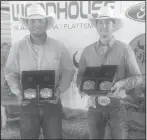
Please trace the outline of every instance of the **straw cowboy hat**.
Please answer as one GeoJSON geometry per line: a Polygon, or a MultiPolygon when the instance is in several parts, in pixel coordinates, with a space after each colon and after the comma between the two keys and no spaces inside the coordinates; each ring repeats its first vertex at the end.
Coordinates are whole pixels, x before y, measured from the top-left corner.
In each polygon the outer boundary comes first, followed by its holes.
{"type": "Polygon", "coordinates": [[[112,19],[114,22],[114,32],[118,30],[123,27],[124,23],[124,19],[122,15],[121,14],[117,15],[118,14],[114,12],[110,7],[106,6],[105,6],[103,7],[102,7],[98,13],[98,17],[96,18],[95,18],[91,15],[88,16],[88,18],[92,25],[96,26],[96,20],[103,19],[112,19]]]}
{"type": "Polygon", "coordinates": [[[45,11],[41,5],[36,3],[32,4],[29,8],[28,6],[27,13],[27,17],[19,16],[20,21],[24,26],[28,28],[28,25],[27,20],[30,19],[45,19],[49,22],[46,23],[48,23],[47,27],[47,31],[49,29],[54,25],[55,21],[56,18],[54,13],[50,14],[47,16],[46,15],[45,11]]]}

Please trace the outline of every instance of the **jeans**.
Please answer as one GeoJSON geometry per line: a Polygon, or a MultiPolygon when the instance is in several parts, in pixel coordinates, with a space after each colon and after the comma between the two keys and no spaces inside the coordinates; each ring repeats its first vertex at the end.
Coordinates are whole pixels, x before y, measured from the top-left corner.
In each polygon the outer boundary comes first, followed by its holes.
{"type": "Polygon", "coordinates": [[[105,133],[105,129],[107,122],[110,129],[111,137],[111,139],[125,139],[126,135],[126,126],[125,128],[126,122],[126,113],[125,106],[123,105],[118,107],[117,107],[113,110],[110,112],[100,112],[99,113],[98,108],[89,108],[88,115],[88,124],[90,132],[90,139],[104,139],[105,133]]]}
{"type": "Polygon", "coordinates": [[[21,139],[39,139],[40,131],[40,129],[42,126],[44,139],[62,139],[62,108],[61,103],[56,104],[46,103],[42,104],[29,103],[29,104],[25,106],[21,106],[20,121],[20,131],[21,139]]]}

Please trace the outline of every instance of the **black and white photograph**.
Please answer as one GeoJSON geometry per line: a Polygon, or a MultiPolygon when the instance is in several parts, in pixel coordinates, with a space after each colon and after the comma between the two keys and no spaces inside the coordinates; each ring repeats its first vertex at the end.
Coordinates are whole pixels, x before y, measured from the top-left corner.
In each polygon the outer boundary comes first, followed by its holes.
{"type": "Polygon", "coordinates": [[[1,1],[1,139],[142,139],[146,140],[146,1],[1,1]]]}

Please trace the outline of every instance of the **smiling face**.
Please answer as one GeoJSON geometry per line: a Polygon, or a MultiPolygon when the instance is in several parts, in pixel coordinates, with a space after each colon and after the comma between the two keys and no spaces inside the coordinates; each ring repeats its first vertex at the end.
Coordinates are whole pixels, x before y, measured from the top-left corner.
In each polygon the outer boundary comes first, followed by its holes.
{"type": "Polygon", "coordinates": [[[113,20],[106,18],[108,19],[100,19],[96,21],[96,28],[99,35],[102,40],[106,41],[110,39],[111,38],[114,31],[114,24],[113,20]]]}
{"type": "Polygon", "coordinates": [[[28,26],[29,30],[32,35],[37,37],[41,36],[46,32],[47,26],[47,20],[45,19],[28,19],[28,26]]]}

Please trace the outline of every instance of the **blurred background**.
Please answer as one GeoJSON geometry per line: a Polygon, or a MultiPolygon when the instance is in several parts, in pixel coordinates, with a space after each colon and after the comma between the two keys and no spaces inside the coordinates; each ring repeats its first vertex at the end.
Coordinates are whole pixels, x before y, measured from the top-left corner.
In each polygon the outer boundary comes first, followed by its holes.
{"type": "MultiPolygon", "coordinates": [[[[38,1],[45,9],[47,13],[54,11],[57,16],[56,22],[54,26],[48,33],[49,36],[62,41],[70,52],[73,59],[73,63],[77,72],[77,66],[81,53],[86,46],[92,43],[98,39],[97,33],[94,27],[93,28],[87,19],[87,14],[95,14],[97,9],[98,11],[101,6],[108,5],[112,7],[115,12],[120,13],[124,16],[125,22],[124,27],[120,30],[115,33],[115,38],[131,45],[135,53],[136,57],[138,63],[143,76],[144,80],[143,84],[138,88],[128,91],[129,93],[125,103],[128,111],[128,124],[126,129],[128,130],[128,138],[132,139],[135,138],[145,138],[145,111],[146,107],[145,100],[145,73],[145,29],[145,1],[74,1],[38,1]],[[63,12],[61,12],[60,8],[64,8],[63,12]],[[52,5],[49,8],[49,4],[52,5]]],[[[6,119],[2,120],[1,118],[1,122],[7,122],[5,126],[1,133],[2,138],[19,138],[19,111],[20,107],[15,97],[11,93],[3,75],[3,69],[5,65],[10,48],[14,42],[21,40],[23,38],[29,33],[27,29],[21,25],[18,19],[18,14],[24,14],[26,10],[27,6],[32,1],[1,1],[1,109],[3,106],[5,112],[4,116],[6,119]]],[[[89,137],[86,118],[86,107],[85,107],[87,98],[81,98],[78,93],[77,89],[75,85],[76,75],[74,79],[69,90],[65,92],[62,99],[62,103],[68,116],[68,117],[63,119],[63,132],[65,138],[87,138],[89,137]]],[[[106,138],[110,138],[109,131],[108,127],[107,129],[106,138]]]]}

